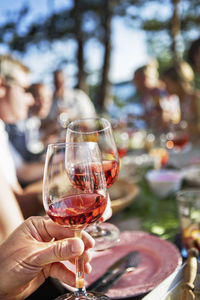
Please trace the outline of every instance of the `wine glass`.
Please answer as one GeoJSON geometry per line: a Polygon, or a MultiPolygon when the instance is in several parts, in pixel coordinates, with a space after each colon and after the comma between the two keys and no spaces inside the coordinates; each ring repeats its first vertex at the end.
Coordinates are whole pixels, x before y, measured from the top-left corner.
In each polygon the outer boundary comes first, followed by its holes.
{"type": "Polygon", "coordinates": [[[162,140],[165,144],[166,148],[172,152],[173,153],[180,153],[188,151],[190,148],[190,137],[189,133],[188,126],[187,122],[185,120],[181,120],[178,124],[175,124],[171,125],[170,131],[166,134],[162,136],[162,140]]]}
{"type": "MultiPolygon", "coordinates": [[[[60,143],[48,145],[44,171],[43,188],[43,200],[45,211],[52,220],[58,224],[74,231],[74,236],[81,238],[82,232],[88,225],[98,220],[102,215],[107,205],[107,189],[106,182],[101,160],[101,155],[97,143],[87,142],[89,143],[60,143]]],[[[98,293],[86,292],[84,285],[84,277],[83,262],[81,257],[75,258],[76,270],[76,291],[60,296],[55,300],[74,299],[108,299],[108,297],[98,293]]]]}
{"type": "MultiPolygon", "coordinates": [[[[107,184],[107,188],[110,188],[116,180],[118,176],[119,170],[119,159],[118,152],[112,131],[111,125],[109,121],[103,118],[86,118],[71,122],[67,128],[66,138],[66,142],[83,142],[90,141],[97,142],[99,146],[101,153],[102,158],[102,162],[107,184]]],[[[92,226],[92,228],[89,232],[95,240],[95,250],[102,250],[115,246],[113,245],[119,241],[119,229],[114,225],[110,223],[106,222],[107,223],[101,223],[101,225],[96,223],[92,226]]]]}
{"type": "Polygon", "coordinates": [[[150,157],[153,159],[154,163],[154,167],[155,169],[159,169],[165,167],[167,164],[169,160],[169,152],[163,144],[160,136],[159,135],[157,136],[155,135],[151,132],[150,131],[147,135],[146,140],[146,147],[148,151],[150,157]]]}
{"type": "Polygon", "coordinates": [[[119,158],[122,159],[128,153],[129,145],[129,136],[127,132],[125,130],[121,129],[114,129],[113,131],[118,151],[119,158]]]}

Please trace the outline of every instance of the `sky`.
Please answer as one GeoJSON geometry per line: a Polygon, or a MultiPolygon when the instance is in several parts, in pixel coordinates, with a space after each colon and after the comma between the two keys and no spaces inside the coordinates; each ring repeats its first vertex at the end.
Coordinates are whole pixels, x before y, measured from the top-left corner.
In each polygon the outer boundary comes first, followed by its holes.
{"type": "MultiPolygon", "coordinates": [[[[110,76],[111,82],[115,83],[132,79],[133,73],[136,68],[148,62],[149,58],[147,51],[144,32],[135,30],[128,28],[118,19],[113,22],[112,41],[113,48],[111,60],[111,65],[110,76]]],[[[32,82],[44,79],[44,73],[45,75],[45,80],[47,83],[51,81],[52,76],[49,72],[49,68],[53,70],[55,60],[57,55],[63,55],[63,57],[68,58],[74,53],[74,44],[69,42],[67,43],[61,43],[57,42],[54,48],[54,54],[50,50],[43,53],[37,49],[32,47],[25,56],[22,57],[23,61],[31,68],[32,74],[32,82]]],[[[12,12],[21,8],[25,2],[30,4],[31,8],[31,13],[27,21],[30,21],[41,16],[49,14],[52,11],[63,7],[66,3],[70,5],[71,0],[17,0],[7,0],[5,1],[0,1],[0,19],[2,23],[6,18],[6,12],[11,11],[12,12]]],[[[88,58],[88,66],[94,70],[98,68],[101,54],[101,50],[98,44],[90,43],[87,48],[86,54],[88,58]]],[[[70,84],[73,85],[73,76],[71,76],[75,71],[74,66],[69,64],[65,70],[66,74],[71,78],[70,84]]],[[[0,53],[3,53],[7,51],[5,48],[0,47],[0,53]]],[[[95,78],[94,76],[89,79],[95,82],[95,78]]]]}

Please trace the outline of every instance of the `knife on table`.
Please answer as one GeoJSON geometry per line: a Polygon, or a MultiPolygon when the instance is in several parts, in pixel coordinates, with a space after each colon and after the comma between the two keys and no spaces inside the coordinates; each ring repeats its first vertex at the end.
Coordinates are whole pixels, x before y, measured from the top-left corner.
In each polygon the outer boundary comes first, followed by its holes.
{"type": "Polygon", "coordinates": [[[128,267],[134,268],[138,265],[139,261],[138,256],[138,251],[132,251],[121,258],[109,267],[103,275],[94,282],[87,288],[88,290],[97,291],[106,291],[116,282],[120,279],[122,275],[126,272],[128,267]]]}

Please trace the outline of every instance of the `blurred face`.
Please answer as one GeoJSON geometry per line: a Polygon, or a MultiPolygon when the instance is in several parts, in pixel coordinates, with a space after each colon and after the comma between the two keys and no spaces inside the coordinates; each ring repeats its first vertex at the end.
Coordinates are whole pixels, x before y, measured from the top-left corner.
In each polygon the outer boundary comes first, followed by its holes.
{"type": "Polygon", "coordinates": [[[19,80],[16,80],[6,84],[6,91],[4,101],[2,103],[6,109],[5,121],[9,123],[15,123],[22,120],[25,120],[28,116],[29,107],[33,105],[34,101],[34,100],[31,94],[26,92],[29,83],[27,74],[22,72],[19,77],[19,80]]]}
{"type": "Polygon", "coordinates": [[[35,102],[33,108],[32,107],[33,114],[37,115],[40,119],[42,119],[46,118],[50,111],[51,106],[52,102],[52,92],[50,88],[48,86],[40,85],[39,87],[38,85],[37,92],[35,98],[35,102]]]}

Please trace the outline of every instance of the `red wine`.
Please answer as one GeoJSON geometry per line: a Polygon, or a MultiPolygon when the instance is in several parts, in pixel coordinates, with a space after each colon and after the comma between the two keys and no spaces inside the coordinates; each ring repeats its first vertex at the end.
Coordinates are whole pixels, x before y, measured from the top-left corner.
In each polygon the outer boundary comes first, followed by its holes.
{"type": "Polygon", "coordinates": [[[69,174],[70,178],[70,179],[75,186],[80,189],[86,191],[96,191],[101,187],[103,183],[103,179],[101,174],[102,170],[102,168],[101,164],[96,164],[94,163],[89,166],[88,167],[88,173],[84,173],[87,169],[87,167],[85,165],[79,164],[74,166],[73,169],[71,169],[69,174]]]}
{"type": "Polygon", "coordinates": [[[127,154],[128,150],[128,148],[118,148],[118,154],[120,158],[122,158],[127,154]]]}
{"type": "MultiPolygon", "coordinates": [[[[102,180],[101,175],[101,165],[96,164],[92,164],[92,166],[88,175],[85,175],[85,166],[83,165],[75,165],[72,173],[72,169],[69,175],[71,180],[76,186],[78,188],[82,190],[93,190],[95,191],[99,189],[99,186],[103,183],[99,181],[102,180]]],[[[114,161],[104,160],[103,163],[103,169],[106,179],[107,187],[109,188],[114,183],[118,176],[119,170],[119,165],[118,161],[114,161]]]]}
{"type": "Polygon", "coordinates": [[[77,227],[83,227],[88,224],[93,223],[99,219],[102,215],[105,209],[107,204],[107,200],[104,196],[97,193],[89,194],[90,193],[85,194],[84,193],[76,195],[71,195],[61,199],[54,203],[50,204],[49,208],[47,213],[52,220],[57,223],[61,225],[72,227],[72,226],[77,227]]]}
{"type": "Polygon", "coordinates": [[[175,135],[173,139],[172,137],[173,144],[174,142],[174,147],[177,148],[181,149],[185,147],[187,144],[189,140],[189,136],[187,134],[183,134],[182,136],[175,135]]]}
{"type": "Polygon", "coordinates": [[[105,174],[107,185],[108,188],[112,186],[112,185],[116,180],[118,176],[119,172],[119,162],[115,160],[112,161],[108,160],[104,160],[103,163],[103,169],[105,174]]]}

